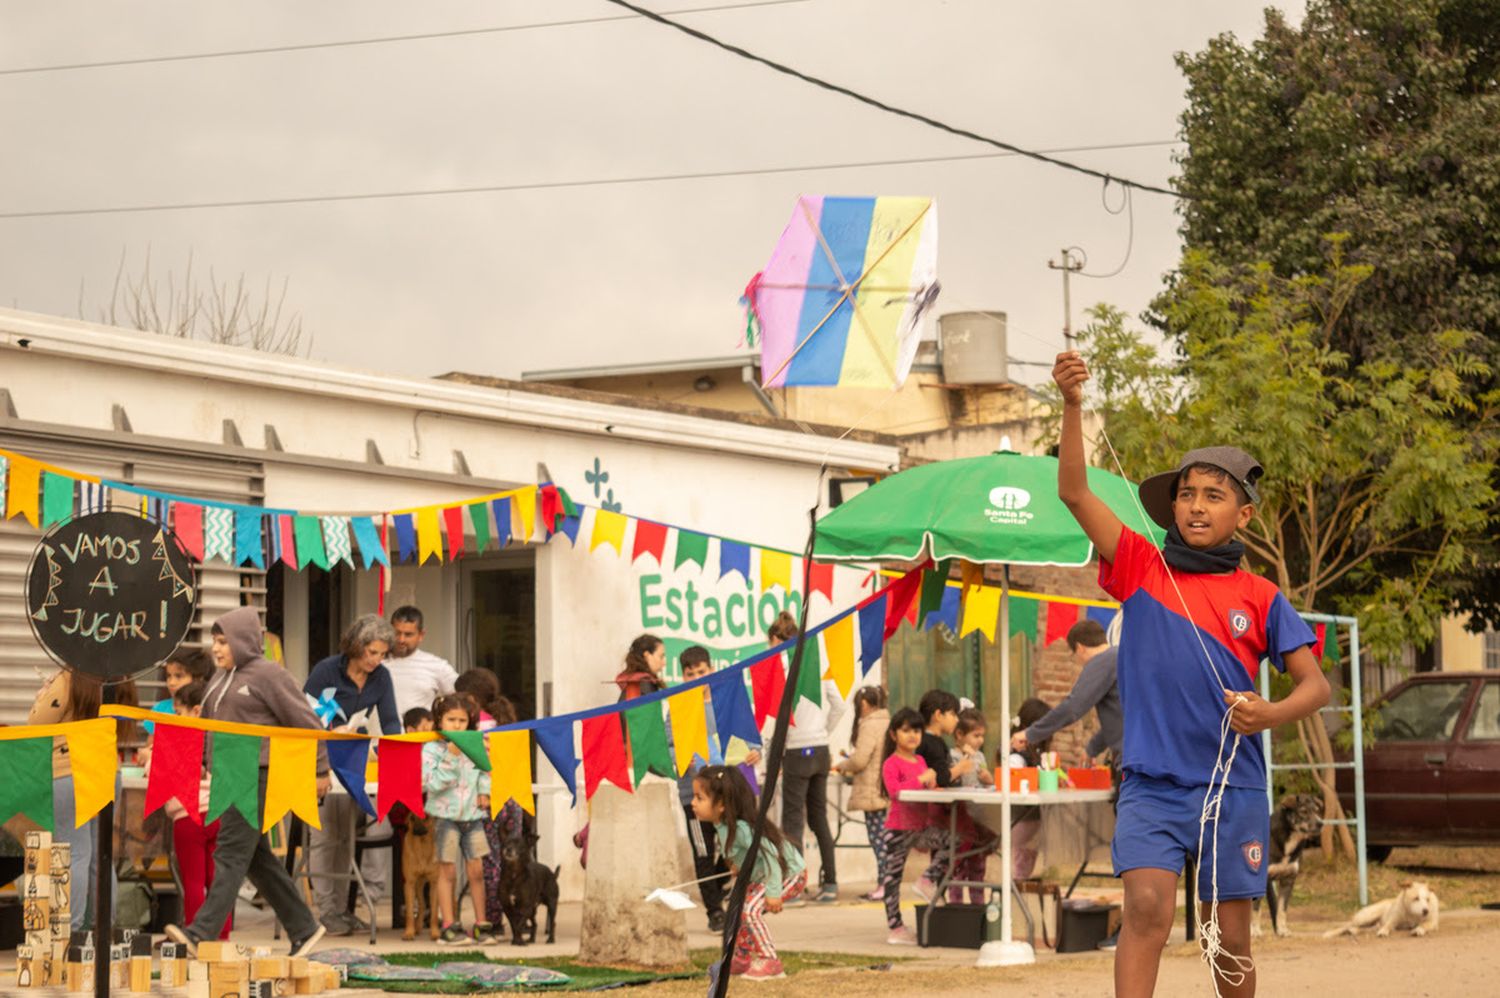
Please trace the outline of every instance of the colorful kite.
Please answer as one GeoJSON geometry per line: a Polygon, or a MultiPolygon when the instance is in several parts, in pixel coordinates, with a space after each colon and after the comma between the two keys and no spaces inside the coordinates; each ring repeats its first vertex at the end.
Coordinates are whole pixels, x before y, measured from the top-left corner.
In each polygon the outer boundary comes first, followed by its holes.
{"type": "Polygon", "coordinates": [[[750,329],[760,327],[762,383],[765,387],[814,386],[893,388],[902,385],[918,347],[920,317],[936,297],[937,211],[933,198],[905,197],[847,198],[802,196],[766,267],[744,290],[750,329]]]}

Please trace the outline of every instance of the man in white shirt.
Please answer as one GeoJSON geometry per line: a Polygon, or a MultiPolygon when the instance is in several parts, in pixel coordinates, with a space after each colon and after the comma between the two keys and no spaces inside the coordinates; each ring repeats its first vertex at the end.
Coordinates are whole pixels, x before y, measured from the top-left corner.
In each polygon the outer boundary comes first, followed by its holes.
{"type": "MultiPolygon", "coordinates": [[[[421,609],[407,604],[395,610],[390,619],[396,636],[384,665],[390,674],[394,691],[397,713],[404,718],[406,712],[414,707],[430,708],[439,696],[454,692],[457,673],[448,662],[419,648],[425,636],[424,619],[421,609]]],[[[365,852],[361,864],[361,871],[372,899],[377,902],[386,895],[392,862],[392,849],[376,849],[365,852]]],[[[381,839],[391,835],[390,816],[380,822],[367,826],[361,836],[366,839],[381,839]]]]}
{"type": "Polygon", "coordinates": [[[385,665],[392,676],[398,713],[404,716],[407,711],[415,707],[430,709],[439,696],[454,692],[457,673],[448,662],[421,649],[425,634],[423,613],[418,607],[407,605],[395,610],[391,618],[396,637],[385,665]]]}

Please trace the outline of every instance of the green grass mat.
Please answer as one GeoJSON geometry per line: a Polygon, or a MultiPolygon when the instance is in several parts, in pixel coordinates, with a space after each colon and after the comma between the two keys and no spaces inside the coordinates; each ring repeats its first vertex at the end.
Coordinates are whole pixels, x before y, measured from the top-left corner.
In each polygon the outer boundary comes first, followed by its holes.
{"type": "MultiPolygon", "coordinates": [[[[485,985],[474,985],[464,982],[371,982],[351,980],[346,987],[381,990],[392,993],[435,994],[470,994],[542,991],[592,991],[647,984],[659,981],[700,977],[719,954],[718,950],[700,949],[689,952],[695,970],[672,973],[647,972],[642,970],[584,965],[566,957],[522,958],[495,958],[480,951],[426,952],[384,954],[386,962],[399,965],[429,967],[441,962],[471,961],[547,968],[568,974],[573,979],[569,984],[557,986],[529,986],[498,989],[485,985]]],[[[898,961],[888,958],[867,955],[786,951],[779,954],[790,975],[809,970],[883,966],[898,961]]]]}

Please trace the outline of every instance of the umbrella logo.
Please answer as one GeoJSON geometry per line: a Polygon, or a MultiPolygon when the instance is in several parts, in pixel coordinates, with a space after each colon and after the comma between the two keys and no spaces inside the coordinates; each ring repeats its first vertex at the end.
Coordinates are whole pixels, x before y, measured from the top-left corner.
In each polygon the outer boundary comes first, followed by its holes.
{"type": "Polygon", "coordinates": [[[1024,489],[1006,486],[992,488],[988,496],[989,506],[985,511],[987,518],[993,523],[1003,523],[1023,525],[1031,520],[1035,514],[1025,511],[1031,500],[1031,493],[1024,489]]]}

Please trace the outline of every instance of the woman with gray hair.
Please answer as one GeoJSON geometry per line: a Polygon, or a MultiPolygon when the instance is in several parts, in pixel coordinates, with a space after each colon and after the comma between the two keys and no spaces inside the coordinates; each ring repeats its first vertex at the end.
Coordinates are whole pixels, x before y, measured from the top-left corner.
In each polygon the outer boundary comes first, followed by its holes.
{"type": "MultiPolygon", "coordinates": [[[[343,633],[340,653],[322,660],[313,667],[303,689],[314,702],[334,705],[327,722],[331,731],[365,731],[373,736],[402,734],[403,728],[396,706],[394,688],[389,670],[383,664],[395,639],[393,627],[380,616],[371,614],[358,617],[343,633]]],[[[348,911],[348,879],[353,867],[352,845],[360,808],[348,793],[331,793],[320,803],[321,830],[312,832],[309,861],[315,884],[314,893],[323,924],[331,935],[351,935],[357,931],[369,931],[369,925],[348,911]]],[[[363,766],[357,778],[363,780],[363,766]]]]}

